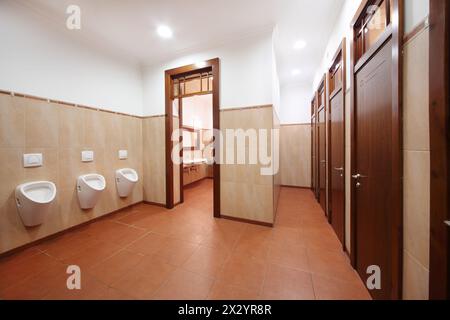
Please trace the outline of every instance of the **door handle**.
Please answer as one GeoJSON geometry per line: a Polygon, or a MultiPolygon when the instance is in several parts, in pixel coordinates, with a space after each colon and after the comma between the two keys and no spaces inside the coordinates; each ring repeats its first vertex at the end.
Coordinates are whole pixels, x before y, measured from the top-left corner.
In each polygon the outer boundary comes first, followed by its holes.
{"type": "Polygon", "coordinates": [[[342,167],[340,168],[334,168],[334,170],[341,172],[345,171],[344,170],[344,168],[342,167]]]}
{"type": "Polygon", "coordinates": [[[367,178],[369,177],[359,174],[355,174],[357,175],[352,175],[353,180],[354,179],[367,178]]]}
{"type": "Polygon", "coordinates": [[[450,226],[450,220],[448,221],[444,221],[444,223],[448,226],[450,226]]]}
{"type": "Polygon", "coordinates": [[[320,163],[325,164],[326,162],[326,160],[321,160],[320,163]]]}

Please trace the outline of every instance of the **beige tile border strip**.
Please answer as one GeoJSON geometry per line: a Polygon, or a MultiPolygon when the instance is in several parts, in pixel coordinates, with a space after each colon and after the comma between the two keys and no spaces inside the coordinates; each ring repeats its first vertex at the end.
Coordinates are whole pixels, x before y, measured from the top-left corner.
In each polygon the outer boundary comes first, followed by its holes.
{"type": "Polygon", "coordinates": [[[284,127],[285,126],[311,126],[311,123],[292,123],[288,124],[281,124],[279,125],[284,127]]]}
{"type": "Polygon", "coordinates": [[[239,107],[233,108],[220,109],[220,112],[236,111],[243,110],[259,109],[264,108],[273,108],[273,105],[262,105],[260,106],[239,107]]]}
{"type": "MultiPolygon", "coordinates": [[[[140,119],[148,119],[153,118],[166,117],[165,114],[154,115],[148,116],[141,116],[118,112],[103,109],[96,107],[89,106],[68,102],[64,101],[45,98],[26,94],[18,93],[10,91],[2,90],[0,88],[0,94],[11,95],[9,96],[26,98],[51,103],[58,104],[66,106],[71,107],[86,109],[114,114],[118,115],[127,116],[140,119]]],[[[273,108],[273,105],[263,105],[259,106],[240,107],[232,108],[220,109],[220,112],[236,111],[243,110],[248,110],[266,108],[273,108]]]]}
{"type": "Polygon", "coordinates": [[[76,108],[87,109],[102,112],[118,115],[127,116],[141,119],[146,117],[144,117],[130,114],[112,111],[98,108],[99,107],[94,107],[83,105],[67,102],[59,100],[49,99],[41,97],[25,94],[8,91],[2,90],[0,90],[0,94],[10,95],[10,96],[30,99],[40,101],[72,107],[76,108]]]}

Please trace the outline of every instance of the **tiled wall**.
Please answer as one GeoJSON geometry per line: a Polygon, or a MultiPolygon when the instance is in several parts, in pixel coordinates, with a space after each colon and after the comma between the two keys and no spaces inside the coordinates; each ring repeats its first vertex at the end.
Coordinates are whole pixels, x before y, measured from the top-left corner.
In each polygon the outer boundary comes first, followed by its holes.
{"type": "Polygon", "coordinates": [[[297,124],[293,125],[281,125],[280,140],[281,148],[280,152],[281,164],[281,184],[286,186],[305,187],[309,188],[311,185],[311,124],[297,124]]]}
{"type": "Polygon", "coordinates": [[[142,120],[138,118],[42,101],[0,94],[0,253],[4,252],[127,206],[134,203],[142,201],[142,171],[142,120]],[[14,199],[14,190],[18,184],[38,180],[51,180],[57,185],[57,197],[44,224],[38,227],[28,229],[23,226],[17,211],[14,199]],[[75,185],[77,176],[89,173],[100,173],[106,178],[107,187],[95,209],[88,211],[83,211],[79,208],[75,185]],[[140,179],[131,196],[125,199],[118,198],[115,183],[115,170],[129,166],[138,172],[140,179]],[[23,153],[43,153],[44,165],[38,168],[23,168],[23,153]],[[95,154],[95,161],[91,163],[81,163],[81,150],[92,150],[95,154]],[[130,157],[126,160],[118,160],[119,149],[127,149],[130,157]]]}
{"type": "Polygon", "coordinates": [[[156,116],[143,119],[143,171],[144,169],[143,193],[144,201],[166,205],[166,184],[165,145],[165,116],[156,116]]]}
{"type": "MultiPolygon", "coordinates": [[[[248,164],[242,165],[235,164],[233,165],[221,164],[221,215],[273,224],[274,220],[274,176],[264,176],[260,174],[261,164],[252,165],[248,164]]],[[[230,110],[222,110],[220,115],[221,129],[241,129],[245,130],[250,129],[272,129],[274,124],[272,105],[267,107],[249,108],[230,110]]],[[[227,150],[224,150],[224,158],[226,155],[227,150]]]]}
{"type": "Polygon", "coordinates": [[[429,269],[430,221],[430,165],[429,122],[429,69],[428,65],[429,57],[429,29],[426,28],[404,45],[404,101],[403,110],[404,123],[403,127],[404,139],[404,193],[403,197],[404,205],[404,256],[403,293],[405,299],[428,299],[429,269]]]}

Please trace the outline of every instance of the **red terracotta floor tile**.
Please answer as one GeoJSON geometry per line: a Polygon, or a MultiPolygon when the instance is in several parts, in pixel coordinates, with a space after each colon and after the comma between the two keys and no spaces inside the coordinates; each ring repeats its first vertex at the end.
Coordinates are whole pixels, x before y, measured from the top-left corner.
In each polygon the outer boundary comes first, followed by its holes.
{"type": "Polygon", "coordinates": [[[206,299],[209,293],[214,281],[213,279],[189,272],[184,270],[179,269],[173,273],[157,292],[154,298],[158,300],[199,300],[206,299]]]}
{"type": "Polygon", "coordinates": [[[125,294],[136,299],[143,299],[148,300],[152,298],[157,290],[168,278],[175,270],[175,267],[174,267],[163,260],[155,256],[145,256],[140,263],[130,270],[119,280],[112,284],[112,287],[125,294]]]}
{"type": "Polygon", "coordinates": [[[313,274],[313,283],[315,292],[318,299],[323,300],[372,300],[367,290],[361,282],[351,281],[342,281],[332,278],[322,276],[313,274]]]}
{"type": "Polygon", "coordinates": [[[208,295],[207,299],[212,300],[256,300],[261,299],[259,294],[259,290],[250,290],[237,286],[232,286],[222,282],[216,281],[212,287],[208,295]]]}
{"type": "Polygon", "coordinates": [[[96,241],[96,243],[88,247],[74,255],[68,258],[61,260],[66,264],[79,266],[82,269],[90,269],[94,267],[120,251],[121,247],[115,244],[110,242],[96,241]]]}
{"type": "Polygon", "coordinates": [[[310,271],[310,265],[308,260],[307,249],[303,246],[298,244],[286,243],[272,242],[269,247],[268,260],[272,263],[305,271],[310,271]]]}
{"type": "Polygon", "coordinates": [[[11,286],[16,285],[20,282],[26,279],[36,275],[44,271],[53,267],[58,264],[57,260],[48,256],[48,255],[42,253],[38,253],[40,254],[33,255],[25,259],[18,261],[10,260],[3,265],[0,261],[0,296],[3,291],[11,286]]]}
{"type": "Polygon", "coordinates": [[[351,266],[348,260],[345,256],[344,252],[337,252],[333,251],[314,248],[308,248],[307,252],[310,269],[312,273],[330,277],[342,280],[350,281],[354,281],[358,279],[358,276],[356,272],[351,266]]]}
{"type": "Polygon", "coordinates": [[[105,284],[94,277],[87,273],[81,272],[81,290],[69,290],[67,287],[67,275],[61,277],[59,281],[57,281],[57,287],[51,290],[43,299],[50,300],[98,300],[107,295],[108,288],[105,284]]]}
{"type": "Polygon", "coordinates": [[[53,265],[44,271],[36,274],[22,281],[20,281],[16,284],[11,286],[2,292],[2,298],[6,300],[36,300],[44,298],[53,288],[57,288],[60,284],[59,282],[66,283],[66,279],[64,276],[66,275],[67,265],[60,263],[58,263],[53,265]]]}
{"type": "Polygon", "coordinates": [[[265,279],[262,294],[261,296],[266,299],[285,300],[314,300],[315,298],[311,274],[309,273],[286,267],[273,264],[270,264],[265,279]]]}
{"type": "Polygon", "coordinates": [[[111,257],[102,262],[95,267],[88,272],[104,283],[110,285],[119,279],[135,266],[143,259],[143,255],[137,254],[124,250],[111,257]]]}
{"type": "Polygon", "coordinates": [[[183,269],[202,275],[210,277],[215,277],[219,272],[224,264],[226,260],[229,256],[228,252],[205,246],[200,246],[186,262],[182,266],[183,269]]]}
{"type": "Polygon", "coordinates": [[[160,250],[167,240],[167,237],[154,233],[150,232],[141,238],[130,244],[126,249],[131,252],[138,253],[146,255],[150,255],[154,254],[160,250]]]}
{"type": "Polygon", "coordinates": [[[217,281],[233,286],[240,287],[252,292],[261,290],[265,275],[267,265],[260,260],[252,259],[245,255],[239,255],[233,254],[225,264],[222,270],[217,277],[217,281]]]}
{"type": "Polygon", "coordinates": [[[185,203],[171,210],[146,204],[139,204],[26,250],[0,260],[0,299],[160,299],[358,299],[366,299],[370,297],[358,275],[351,267],[334,232],[310,190],[282,188],[274,229],[212,217],[212,181],[206,180],[185,189],[185,203]],[[67,284],[66,263],[81,266],[82,290],[67,290],[67,284]]]}
{"type": "Polygon", "coordinates": [[[180,266],[188,260],[193,254],[198,247],[198,245],[183,241],[175,239],[167,238],[161,245],[161,247],[155,253],[155,254],[174,266],[180,266]]]}

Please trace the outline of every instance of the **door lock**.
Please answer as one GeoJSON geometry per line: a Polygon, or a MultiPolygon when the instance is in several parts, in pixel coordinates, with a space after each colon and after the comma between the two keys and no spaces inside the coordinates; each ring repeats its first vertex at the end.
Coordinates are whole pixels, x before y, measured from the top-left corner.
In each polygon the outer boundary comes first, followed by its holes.
{"type": "Polygon", "coordinates": [[[356,184],[356,188],[360,188],[361,184],[362,183],[357,182],[356,184]]]}

